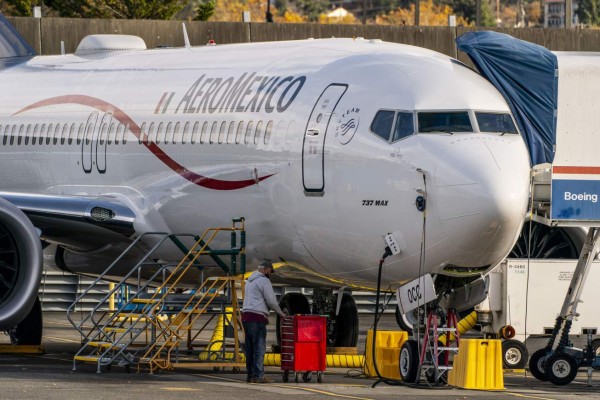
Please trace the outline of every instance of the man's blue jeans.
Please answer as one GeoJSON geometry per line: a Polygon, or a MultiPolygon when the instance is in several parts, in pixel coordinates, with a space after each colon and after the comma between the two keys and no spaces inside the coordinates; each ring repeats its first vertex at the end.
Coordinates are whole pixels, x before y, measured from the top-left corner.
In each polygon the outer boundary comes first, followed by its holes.
{"type": "Polygon", "coordinates": [[[249,378],[262,378],[264,375],[264,358],[266,350],[266,336],[267,334],[266,323],[262,322],[243,322],[245,333],[245,350],[247,374],[249,378]]]}

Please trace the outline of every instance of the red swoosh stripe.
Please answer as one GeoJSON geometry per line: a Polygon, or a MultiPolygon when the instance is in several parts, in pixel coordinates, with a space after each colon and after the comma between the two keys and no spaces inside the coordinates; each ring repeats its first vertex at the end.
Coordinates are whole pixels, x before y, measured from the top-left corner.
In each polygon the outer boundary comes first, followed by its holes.
{"type": "MultiPolygon", "coordinates": [[[[100,99],[85,95],[66,95],[46,99],[32,104],[20,110],[13,115],[15,115],[46,106],[65,104],[77,104],[91,107],[103,112],[108,112],[112,113],[113,117],[123,124],[128,125],[130,130],[139,140],[142,135],[140,128],[126,112],[119,108],[111,104],[100,99]]],[[[256,184],[257,180],[226,181],[210,178],[194,173],[178,163],[169,156],[158,146],[154,143],[143,142],[146,148],[167,166],[187,180],[199,186],[216,190],[234,190],[244,188],[256,184]]],[[[274,175],[275,174],[271,174],[258,178],[258,182],[262,181],[274,175]]]]}
{"type": "Polygon", "coordinates": [[[600,174],[600,167],[594,167],[572,166],[553,166],[553,173],[562,174],[600,174]]]}

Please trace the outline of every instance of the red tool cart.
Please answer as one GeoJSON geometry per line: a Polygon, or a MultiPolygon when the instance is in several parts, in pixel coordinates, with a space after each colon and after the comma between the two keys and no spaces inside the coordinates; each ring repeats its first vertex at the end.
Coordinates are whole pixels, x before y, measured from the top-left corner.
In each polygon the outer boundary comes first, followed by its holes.
{"type": "Polygon", "coordinates": [[[281,368],[283,371],[283,381],[288,383],[290,372],[294,372],[295,382],[299,382],[299,374],[303,372],[302,376],[303,382],[310,382],[312,378],[312,372],[317,372],[317,381],[321,384],[326,365],[326,317],[320,316],[297,315],[282,318],[281,323],[281,368]]]}

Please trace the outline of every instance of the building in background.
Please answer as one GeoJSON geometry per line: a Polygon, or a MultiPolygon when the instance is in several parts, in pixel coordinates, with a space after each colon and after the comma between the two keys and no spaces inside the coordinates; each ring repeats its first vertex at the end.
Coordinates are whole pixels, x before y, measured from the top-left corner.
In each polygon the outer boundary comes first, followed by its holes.
{"type": "MultiPolygon", "coordinates": [[[[544,28],[565,28],[565,14],[566,5],[564,0],[544,0],[544,28]]],[[[579,21],[577,14],[579,4],[578,0],[572,0],[573,14],[573,19],[572,23],[574,27],[579,25],[579,21]]]]}

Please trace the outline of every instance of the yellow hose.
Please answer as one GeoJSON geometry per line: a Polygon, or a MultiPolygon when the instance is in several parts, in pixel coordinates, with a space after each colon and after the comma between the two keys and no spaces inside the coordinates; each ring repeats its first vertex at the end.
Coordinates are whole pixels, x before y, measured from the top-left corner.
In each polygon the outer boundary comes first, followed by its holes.
{"type": "MultiPolygon", "coordinates": [[[[330,354],[326,356],[326,366],[332,368],[362,368],[364,364],[364,355],[350,355],[330,354]]],[[[264,366],[281,366],[281,355],[277,353],[266,353],[264,359],[264,366]]],[[[235,357],[233,352],[227,352],[222,355],[224,360],[231,360],[235,357]]],[[[245,356],[242,352],[241,356],[242,362],[245,362],[245,356]]]]}
{"type": "MultiPolygon", "coordinates": [[[[477,321],[477,312],[473,311],[468,315],[457,323],[457,327],[459,335],[461,335],[465,333],[471,329],[476,325],[477,321]]],[[[446,343],[446,334],[444,334],[439,336],[439,341],[444,344],[446,343]]],[[[450,338],[452,342],[456,340],[456,335],[452,333],[450,338]]]]}
{"type": "Polygon", "coordinates": [[[229,323],[230,325],[233,311],[233,307],[227,307],[224,314],[219,314],[217,322],[209,343],[203,351],[199,355],[199,361],[206,361],[215,359],[220,355],[214,354],[222,349],[224,338],[224,319],[225,317],[228,325],[229,323]]]}

